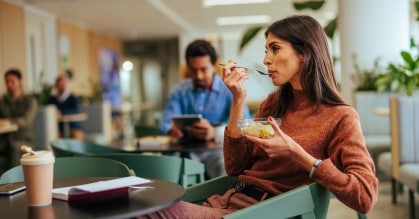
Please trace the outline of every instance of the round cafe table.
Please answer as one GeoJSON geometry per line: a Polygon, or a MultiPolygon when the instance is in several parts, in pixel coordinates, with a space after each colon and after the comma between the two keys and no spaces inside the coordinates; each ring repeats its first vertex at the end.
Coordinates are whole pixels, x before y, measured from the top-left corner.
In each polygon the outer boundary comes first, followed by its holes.
{"type": "Polygon", "coordinates": [[[18,129],[18,125],[16,124],[9,123],[11,124],[0,124],[0,134],[1,134],[17,131],[18,129]]]}
{"type": "MultiPolygon", "coordinates": [[[[101,198],[91,199],[81,201],[69,202],[53,199],[52,205],[43,207],[30,207],[27,205],[26,194],[24,191],[11,196],[0,196],[0,210],[1,218],[26,219],[66,219],[103,218],[115,219],[124,218],[130,218],[151,213],[168,207],[176,203],[181,200],[184,194],[184,188],[176,183],[153,179],[152,183],[141,184],[141,186],[151,186],[155,189],[136,191],[130,189],[128,193],[123,193],[114,196],[101,198]]],[[[95,177],[93,178],[63,179],[58,179],[54,180],[54,188],[67,186],[84,184],[114,178],[101,178],[95,177]]]]}

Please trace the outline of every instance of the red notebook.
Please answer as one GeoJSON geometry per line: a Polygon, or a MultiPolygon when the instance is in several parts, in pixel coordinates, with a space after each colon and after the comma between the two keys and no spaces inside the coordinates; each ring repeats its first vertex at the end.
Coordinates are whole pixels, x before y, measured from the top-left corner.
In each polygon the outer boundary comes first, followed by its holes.
{"type": "Polygon", "coordinates": [[[73,201],[80,200],[89,199],[111,195],[119,193],[127,192],[130,186],[142,184],[151,182],[151,180],[146,179],[134,176],[130,176],[111,180],[104,181],[100,181],[92,183],[86,184],[67,187],[57,188],[53,189],[52,194],[52,198],[68,201],[73,201]]]}

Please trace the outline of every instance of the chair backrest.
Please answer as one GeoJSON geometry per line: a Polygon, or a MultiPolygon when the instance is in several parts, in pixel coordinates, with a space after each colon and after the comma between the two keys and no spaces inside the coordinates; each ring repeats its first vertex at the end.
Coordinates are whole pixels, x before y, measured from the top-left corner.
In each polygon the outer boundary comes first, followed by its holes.
{"type": "Polygon", "coordinates": [[[82,123],[83,130],[85,134],[86,139],[92,140],[96,142],[103,143],[105,144],[111,142],[112,138],[112,113],[111,104],[106,101],[102,101],[104,102],[94,104],[84,105],[80,105],[80,112],[88,114],[88,119],[82,123]]]}
{"type": "Polygon", "coordinates": [[[33,122],[34,134],[35,137],[34,142],[34,146],[33,146],[35,150],[49,150],[49,142],[54,139],[58,139],[58,121],[57,116],[56,109],[55,105],[45,105],[47,106],[40,107],[37,112],[35,118],[33,122]]]}
{"type": "Polygon", "coordinates": [[[0,177],[0,184],[10,183],[17,182],[23,182],[23,171],[21,166],[19,165],[20,166],[16,166],[4,172],[0,177]]]}
{"type": "Polygon", "coordinates": [[[309,186],[314,205],[314,213],[316,216],[316,218],[322,218],[326,219],[327,217],[328,210],[330,201],[330,197],[331,195],[330,191],[316,183],[314,183],[310,185],[309,186]]]}
{"type": "Polygon", "coordinates": [[[238,179],[236,176],[219,176],[191,186],[187,188],[186,187],[185,194],[183,197],[183,201],[184,201],[197,204],[201,204],[210,196],[216,194],[221,194],[228,190],[238,179]]]}
{"type": "MultiPolygon", "coordinates": [[[[129,176],[133,175],[133,174],[129,167],[122,163],[114,160],[104,158],[96,157],[64,157],[60,158],[56,158],[54,165],[54,178],[59,179],[67,178],[86,177],[122,177],[129,176]]],[[[0,178],[0,184],[6,183],[17,182],[24,182],[22,166],[20,165],[10,169],[2,174],[0,178]]]]}
{"type": "Polygon", "coordinates": [[[326,219],[330,200],[330,192],[320,185],[313,183],[313,184],[302,186],[272,198],[268,199],[225,216],[224,219],[240,219],[263,218],[271,218],[274,214],[276,218],[293,218],[298,219],[302,218],[307,219],[326,219]]]}
{"type": "Polygon", "coordinates": [[[181,158],[173,156],[157,155],[131,154],[125,153],[115,153],[111,154],[101,154],[95,155],[100,157],[117,160],[125,164],[134,171],[136,175],[141,177],[165,180],[180,184],[185,187],[196,183],[203,182],[205,168],[203,164],[185,158],[181,158]]]}
{"type": "Polygon", "coordinates": [[[377,92],[364,92],[366,91],[359,92],[359,91],[355,93],[355,107],[359,115],[361,124],[362,131],[365,136],[390,136],[390,131],[389,118],[385,116],[381,116],[374,114],[374,109],[382,107],[383,108],[388,108],[389,99],[397,94],[389,92],[387,94],[386,92],[377,94],[377,92]]]}
{"type": "MultiPolygon", "coordinates": [[[[222,218],[227,219],[243,219],[266,218],[283,218],[326,219],[327,214],[330,201],[330,192],[325,188],[315,183],[302,186],[260,202],[227,215],[222,218]]],[[[233,183],[237,181],[237,177],[225,176],[221,176],[187,188],[183,200],[189,202],[200,204],[210,196],[216,194],[221,194],[230,188],[233,183]]]]}
{"type": "Polygon", "coordinates": [[[205,165],[202,163],[186,158],[182,158],[182,181],[179,183],[185,187],[189,187],[188,186],[203,182],[205,181],[205,176],[204,178],[205,172],[205,165]]]}
{"type": "Polygon", "coordinates": [[[390,99],[390,118],[392,142],[391,150],[392,156],[393,177],[398,180],[398,168],[401,163],[419,163],[419,148],[417,147],[419,144],[419,97],[399,96],[399,97],[390,99]]]}
{"type": "Polygon", "coordinates": [[[121,150],[107,146],[89,142],[85,141],[81,141],[72,139],[68,139],[60,138],[62,139],[57,139],[50,142],[51,147],[56,157],[80,156],[86,156],[99,154],[110,153],[116,153],[121,152],[121,150]]]}

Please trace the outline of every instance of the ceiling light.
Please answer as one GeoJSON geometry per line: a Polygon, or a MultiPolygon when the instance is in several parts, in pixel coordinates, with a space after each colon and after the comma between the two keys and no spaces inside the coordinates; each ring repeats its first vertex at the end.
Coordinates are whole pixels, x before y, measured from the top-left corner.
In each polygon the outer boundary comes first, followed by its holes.
{"type": "Polygon", "coordinates": [[[218,17],[216,21],[217,25],[222,25],[220,26],[227,25],[233,25],[252,24],[256,24],[267,23],[271,22],[271,17],[268,15],[254,15],[250,16],[240,16],[222,17],[218,17]]]}
{"type": "Polygon", "coordinates": [[[208,7],[224,5],[228,5],[245,4],[249,4],[264,3],[268,3],[272,1],[273,0],[203,0],[202,3],[202,4],[204,7],[208,7]]]}
{"type": "Polygon", "coordinates": [[[132,70],[133,68],[133,63],[130,61],[127,61],[123,62],[122,66],[123,70],[127,71],[128,72],[132,70]]]}

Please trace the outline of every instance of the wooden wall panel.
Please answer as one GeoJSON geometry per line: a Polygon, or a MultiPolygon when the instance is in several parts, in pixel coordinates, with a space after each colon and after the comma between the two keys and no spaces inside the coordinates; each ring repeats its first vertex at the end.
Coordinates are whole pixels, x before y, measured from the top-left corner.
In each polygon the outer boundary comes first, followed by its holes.
{"type": "MultiPolygon", "coordinates": [[[[92,91],[91,88],[92,83],[98,82],[99,78],[99,65],[98,56],[100,48],[107,48],[115,50],[120,54],[122,54],[122,42],[118,39],[106,36],[59,20],[58,23],[58,37],[64,36],[68,38],[69,42],[68,67],[73,70],[74,76],[72,87],[73,94],[82,95],[90,95],[92,91]]],[[[64,70],[65,66],[60,63],[60,69],[64,70]]],[[[60,56],[58,60],[61,60],[60,56]]]]}
{"type": "Polygon", "coordinates": [[[100,76],[99,63],[99,56],[98,56],[100,49],[104,48],[111,49],[115,51],[119,54],[120,60],[122,60],[122,41],[116,38],[111,37],[107,36],[94,32],[90,32],[90,52],[91,68],[91,72],[93,72],[95,76],[94,81],[98,81],[100,76]]]}
{"type": "MultiPolygon", "coordinates": [[[[61,57],[58,57],[58,65],[61,72],[67,67],[73,70],[74,76],[71,90],[77,95],[91,95],[91,82],[97,82],[99,78],[99,68],[98,53],[101,48],[113,49],[119,53],[122,60],[122,40],[107,36],[72,24],[61,20],[57,20],[57,42],[60,42],[59,37],[64,36],[68,38],[69,45],[68,66],[63,66],[61,62],[61,57]]],[[[2,1],[0,1],[0,71],[1,77],[5,70],[11,67],[17,67],[21,69],[24,74],[27,68],[25,38],[25,13],[22,7],[2,1]]],[[[4,82],[0,79],[0,94],[5,92],[4,82]]],[[[26,84],[27,77],[25,75],[24,79],[24,84],[26,84]]],[[[60,50],[57,55],[60,56],[60,50]]]]}
{"type": "Polygon", "coordinates": [[[24,77],[23,85],[27,84],[27,78],[25,72],[27,68],[26,63],[25,35],[24,14],[23,9],[15,5],[6,2],[0,1],[0,72],[1,76],[0,85],[0,93],[4,93],[6,89],[5,88],[3,79],[3,75],[6,70],[12,67],[19,68],[22,72],[24,77]]]}
{"type": "MultiPolygon", "coordinates": [[[[69,47],[68,62],[68,66],[64,66],[61,61],[61,57],[58,57],[59,62],[59,67],[63,73],[66,68],[73,70],[73,77],[71,85],[71,90],[74,94],[79,95],[86,95],[90,94],[90,86],[89,81],[92,73],[90,72],[89,49],[89,31],[85,29],[76,26],[59,20],[57,25],[58,35],[57,33],[58,38],[65,37],[68,39],[69,47]]],[[[61,52],[59,50],[57,55],[61,56],[61,52]]],[[[61,41],[58,39],[58,44],[61,41]]]]}
{"type": "MultiPolygon", "coordinates": [[[[0,2],[0,73],[3,73],[5,70],[3,56],[3,36],[5,32],[3,25],[5,18],[4,13],[5,9],[4,8],[5,3],[1,1],[0,2]]],[[[2,84],[0,80],[0,94],[2,94],[5,90],[3,83],[2,84]]]]}

